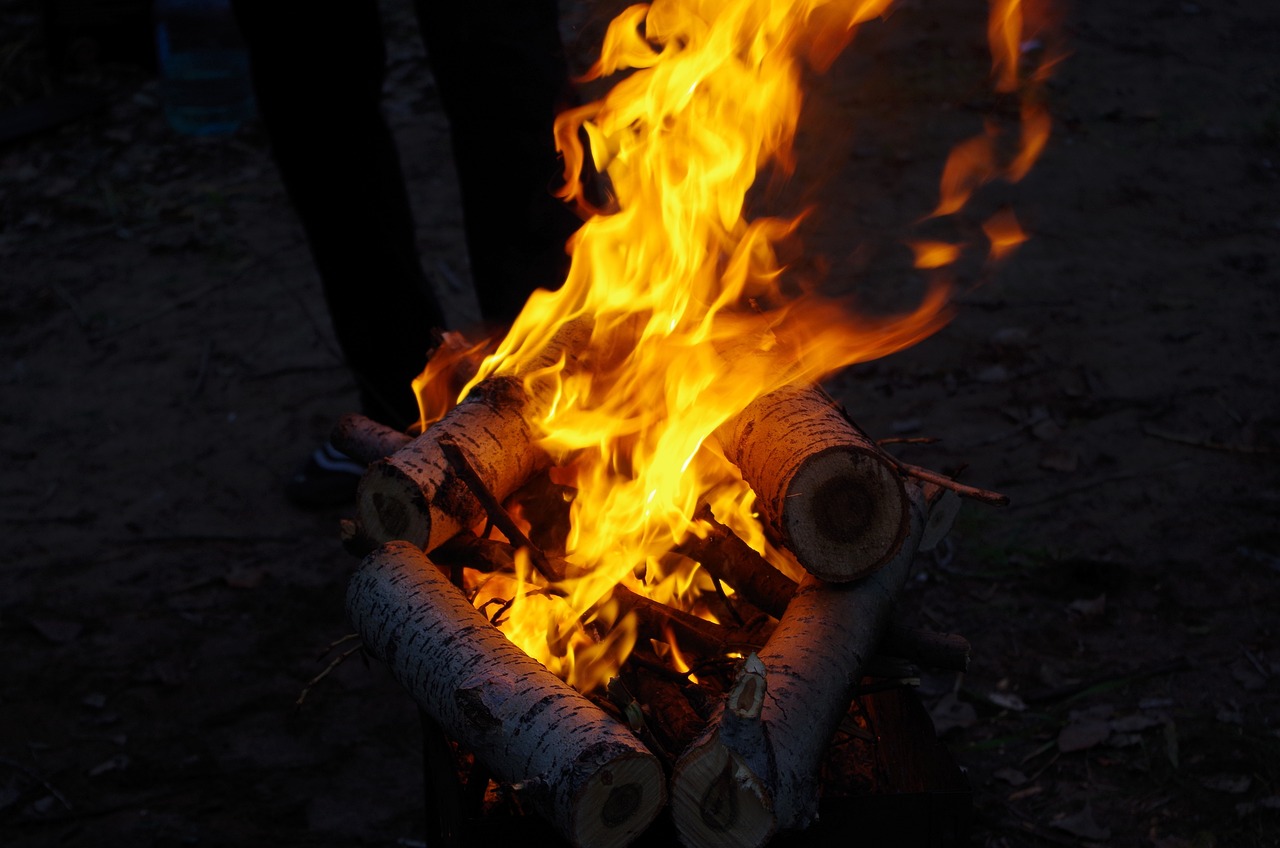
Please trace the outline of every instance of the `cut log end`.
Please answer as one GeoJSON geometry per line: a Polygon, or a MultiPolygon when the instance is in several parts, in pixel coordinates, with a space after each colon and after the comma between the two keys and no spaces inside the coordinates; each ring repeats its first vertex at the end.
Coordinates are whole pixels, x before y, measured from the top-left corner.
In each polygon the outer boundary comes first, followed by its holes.
{"type": "Polygon", "coordinates": [[[765,784],[741,759],[718,742],[718,734],[713,734],[706,743],[690,751],[678,762],[672,784],[671,813],[681,844],[714,848],[757,848],[766,844],[776,831],[776,820],[765,784]]]}
{"type": "Polygon", "coordinates": [[[432,530],[432,518],[425,494],[415,481],[389,462],[382,460],[371,465],[361,480],[357,502],[357,518],[364,535],[376,541],[401,540],[409,542],[421,549],[428,546],[432,530]]]}
{"type": "Polygon", "coordinates": [[[570,826],[573,844],[580,846],[623,846],[629,844],[645,830],[665,806],[665,777],[656,758],[625,753],[591,776],[574,807],[574,819],[570,826]]]}
{"type": "Polygon", "coordinates": [[[878,457],[855,450],[837,447],[814,456],[799,469],[788,485],[783,519],[785,535],[796,556],[815,577],[832,582],[846,582],[869,574],[888,561],[901,545],[907,529],[907,500],[903,484],[896,472],[878,457]]]}

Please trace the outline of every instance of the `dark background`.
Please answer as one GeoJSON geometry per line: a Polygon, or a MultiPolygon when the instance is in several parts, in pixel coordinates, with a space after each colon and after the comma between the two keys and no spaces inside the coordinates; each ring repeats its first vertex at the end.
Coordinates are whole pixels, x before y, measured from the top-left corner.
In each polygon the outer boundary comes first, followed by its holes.
{"type": "MultiPolygon", "coordinates": [[[[1023,183],[984,192],[970,221],[1008,201],[1034,236],[1003,268],[966,271],[956,320],[918,348],[840,374],[829,386],[873,435],[937,435],[940,444],[900,449],[905,459],[940,469],[967,465],[966,480],[1012,496],[1005,510],[967,504],[944,553],[924,561],[903,605],[907,620],[968,635],[975,653],[968,675],[926,676],[920,691],[975,792],[975,845],[1255,846],[1280,844],[1280,545],[1276,373],[1280,303],[1280,15],[1270,2],[1088,2],[1066,7],[1063,34],[1070,53],[1048,88],[1055,133],[1041,163],[1023,183]]],[[[335,526],[346,510],[308,515],[285,504],[281,483],[357,397],[335,347],[307,251],[256,123],[225,139],[185,139],[166,128],[145,58],[78,56],[69,81],[100,95],[102,109],[0,146],[0,525],[0,845],[393,845],[422,839],[417,720],[411,704],[381,668],[350,660],[294,708],[330,642],[346,634],[342,595],[355,561],[340,549],[335,526]]],[[[871,24],[811,95],[800,145],[802,198],[820,204],[804,234],[805,262],[829,268],[828,286],[879,300],[915,286],[901,241],[920,234],[946,150],[991,114],[982,2],[901,2],[890,20],[871,24]]],[[[460,321],[472,315],[446,130],[408,8],[386,3],[390,48],[387,112],[402,143],[426,269],[460,321]]],[[[57,92],[37,2],[0,2],[0,108],[27,106],[57,92]]],[[[604,10],[565,2],[564,30],[580,60],[594,51],[604,10]]]]}

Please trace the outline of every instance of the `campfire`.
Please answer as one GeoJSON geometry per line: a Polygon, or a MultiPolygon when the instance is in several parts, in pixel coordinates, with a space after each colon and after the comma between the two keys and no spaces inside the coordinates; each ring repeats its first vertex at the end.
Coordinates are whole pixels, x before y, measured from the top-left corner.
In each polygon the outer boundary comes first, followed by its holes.
{"type": "MultiPolygon", "coordinates": [[[[555,134],[567,168],[564,195],[587,219],[568,245],[573,261],[563,287],[534,293],[504,338],[472,345],[446,333],[417,384],[424,404],[421,433],[404,435],[354,415],[340,421],[334,443],[368,463],[347,541],[367,556],[350,589],[348,611],[368,650],[383,660],[426,712],[494,777],[579,846],[623,845],[637,838],[666,809],[685,846],[762,845],[779,832],[806,828],[816,817],[823,765],[858,684],[879,654],[961,669],[968,658],[964,642],[896,627],[892,611],[917,554],[945,537],[962,495],[998,503],[1002,498],[895,459],[818,386],[838,369],[900,351],[942,328],[948,319],[948,289],[938,272],[964,253],[962,244],[915,242],[916,265],[935,280],[917,307],[901,315],[871,318],[792,279],[774,253],[800,219],[748,218],[750,192],[762,173],[788,174],[805,69],[825,69],[862,24],[886,12],[889,0],[660,0],[626,10],[611,24],[590,77],[623,76],[604,98],[560,115],[555,134]],[[606,200],[596,208],[578,178],[587,155],[606,182],[606,200]]],[[[985,181],[1020,179],[1043,145],[1049,123],[1034,94],[1043,73],[1022,68],[1023,16],[1018,0],[993,5],[990,34],[997,88],[1021,99],[1019,142],[1008,151],[996,126],[957,147],[944,167],[937,217],[953,215],[985,181]]],[[[1007,211],[984,225],[992,257],[1005,254],[1024,237],[1007,211]]]]}

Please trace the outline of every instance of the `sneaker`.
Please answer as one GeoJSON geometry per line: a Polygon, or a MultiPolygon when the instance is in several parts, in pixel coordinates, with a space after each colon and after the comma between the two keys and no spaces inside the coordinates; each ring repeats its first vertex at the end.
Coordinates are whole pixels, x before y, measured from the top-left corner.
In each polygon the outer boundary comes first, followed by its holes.
{"type": "Polygon", "coordinates": [[[337,449],[331,443],[327,442],[313,452],[284,487],[285,496],[298,507],[314,509],[340,506],[354,502],[358,483],[365,467],[337,449]]]}

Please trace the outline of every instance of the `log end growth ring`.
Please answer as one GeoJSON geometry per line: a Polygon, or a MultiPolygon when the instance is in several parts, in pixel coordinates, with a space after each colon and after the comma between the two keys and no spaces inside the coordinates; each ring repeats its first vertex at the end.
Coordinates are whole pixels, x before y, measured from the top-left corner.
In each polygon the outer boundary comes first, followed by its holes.
{"type": "Polygon", "coordinates": [[[783,515],[783,529],[798,559],[817,577],[832,582],[844,582],[863,576],[888,561],[901,545],[907,529],[907,501],[904,486],[896,471],[879,457],[838,445],[815,455],[799,468],[788,484],[783,515]]]}
{"type": "Polygon", "coordinates": [[[761,848],[776,832],[777,822],[772,809],[771,797],[762,781],[742,760],[719,743],[718,734],[713,734],[706,743],[688,752],[677,764],[672,783],[672,816],[681,844],[723,848],[761,848]]]}
{"type": "Polygon", "coordinates": [[[629,844],[646,830],[665,806],[665,777],[656,758],[637,754],[624,754],[593,774],[582,790],[570,827],[573,845],[615,848],[629,844]]]}
{"type": "Polygon", "coordinates": [[[386,459],[370,465],[360,483],[357,496],[357,519],[365,534],[379,543],[393,540],[408,541],[420,549],[426,548],[431,535],[432,523],[425,493],[415,481],[386,459]]]}

